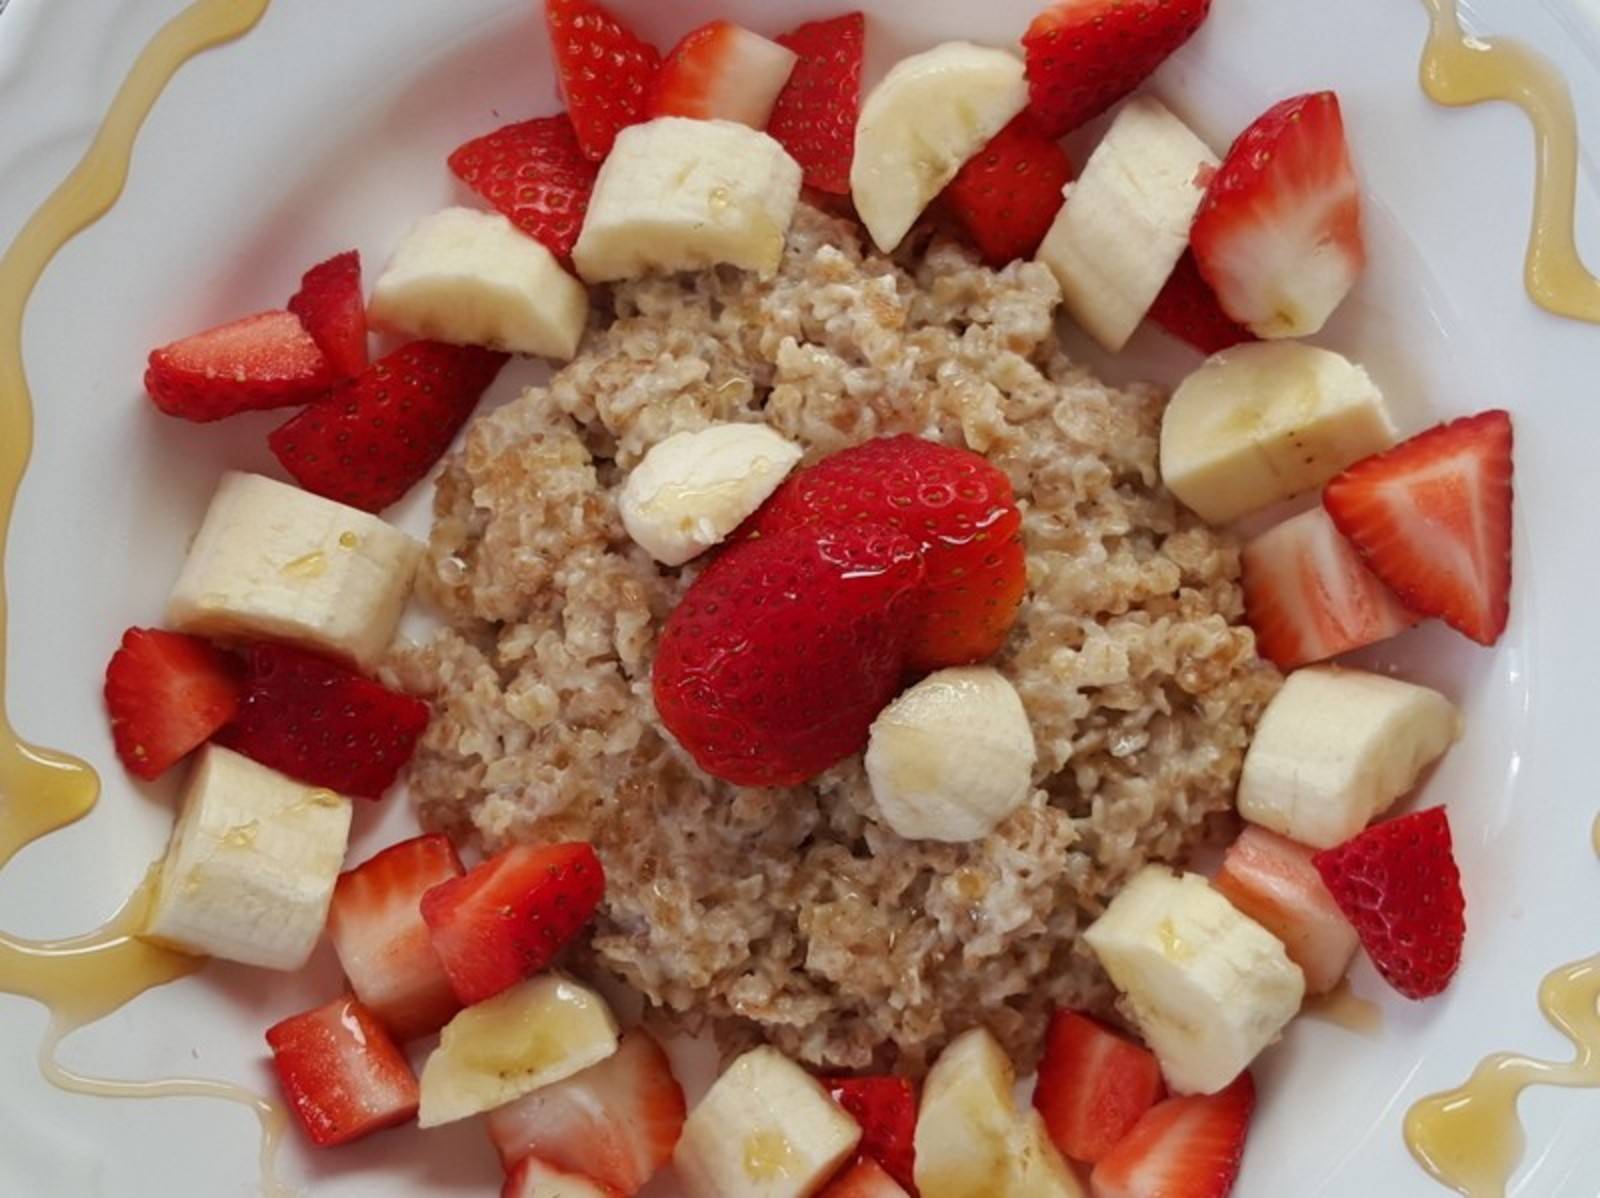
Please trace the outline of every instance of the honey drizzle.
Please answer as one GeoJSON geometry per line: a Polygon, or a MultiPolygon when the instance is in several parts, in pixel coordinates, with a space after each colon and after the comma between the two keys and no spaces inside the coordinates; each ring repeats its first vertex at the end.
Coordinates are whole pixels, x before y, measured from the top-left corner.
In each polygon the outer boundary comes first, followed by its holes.
{"type": "MultiPolygon", "coordinates": [[[[198,53],[242,36],[259,22],[271,0],[197,0],[158,31],[134,63],[79,164],[30,219],[0,259],[0,867],[30,843],[83,817],[96,805],[100,781],[88,763],[61,752],[29,744],[16,735],[5,704],[7,690],[5,541],[33,442],[32,403],[22,360],[23,320],[29,298],[48,264],[63,245],[110,210],[124,188],[135,138],[153,106],[179,68],[198,53]]],[[[39,1054],[40,1069],[49,1081],[65,1090],[98,1096],[137,1097],[197,1096],[250,1105],[262,1123],[261,1162],[263,1188],[270,1196],[287,1193],[273,1177],[273,1161],[287,1121],[281,1108],[265,1098],[227,1083],[187,1078],[132,1082],[89,1078],[61,1066],[55,1053],[63,1037],[105,1016],[147,990],[196,972],[205,962],[143,942],[136,937],[153,893],[153,871],[112,919],[91,933],[58,941],[27,941],[0,934],[0,991],[37,1000],[51,1011],[51,1022],[39,1054]]]]}
{"type": "Polygon", "coordinates": [[[1526,290],[1541,307],[1558,315],[1600,324],[1600,280],[1584,266],[1576,245],[1576,207],[1578,183],[1578,126],[1572,98],[1564,79],[1546,58],[1515,40],[1500,38],[1482,40],[1465,34],[1460,23],[1456,0],[1422,0],[1431,15],[1431,29],[1420,71],[1423,90],[1439,104],[1462,106],[1500,100],[1521,107],[1534,128],[1537,169],[1533,221],[1525,267],[1526,290]]]}

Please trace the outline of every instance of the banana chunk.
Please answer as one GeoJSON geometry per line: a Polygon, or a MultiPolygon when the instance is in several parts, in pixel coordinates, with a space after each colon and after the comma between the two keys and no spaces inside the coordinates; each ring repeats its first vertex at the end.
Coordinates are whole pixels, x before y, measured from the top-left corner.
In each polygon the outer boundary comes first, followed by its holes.
{"type": "Polygon", "coordinates": [[[572,258],[581,277],[593,283],[638,277],[653,270],[676,272],[727,264],[771,277],[778,268],[801,185],[801,169],[776,140],[741,123],[666,117],[623,129],[598,174],[585,221],[572,258]]]}
{"type": "Polygon", "coordinates": [[[373,325],[410,336],[564,360],[573,358],[588,320],[588,290],[567,272],[544,245],[520,231],[501,214],[454,206],[424,218],[411,228],[374,286],[368,310],[373,325]]]}
{"type": "Polygon", "coordinates": [[[1321,666],[1293,672],[1262,715],[1241,771],[1237,805],[1242,817],[1305,845],[1326,850],[1351,838],[1414,786],[1421,773],[1461,735],[1461,716],[1452,703],[1433,689],[1358,670],[1321,666]]]}
{"type": "Polygon", "coordinates": [[[1012,52],[953,41],[900,61],[866,97],[859,112],[850,186],[856,209],[878,248],[886,253],[895,249],[925,208],[970,160],[1028,103],[1028,89],[1022,61],[1012,52]]]}
{"type": "Polygon", "coordinates": [[[1304,978],[1278,939],[1240,912],[1198,874],[1175,874],[1164,866],[1151,865],[1136,874],[1084,936],[1124,998],[1136,1024],[1157,1057],[1170,1087],[1178,1093],[1215,1093],[1229,1085],[1296,1015],[1304,995],[1304,978]]]}
{"type": "Polygon", "coordinates": [[[803,455],[801,449],[765,424],[723,423],[696,431],[676,433],[653,446],[627,478],[617,504],[628,534],[657,561],[670,567],[683,564],[721,541],[764,503],[803,455]]]}
{"type": "Polygon", "coordinates": [[[167,605],[168,624],[187,633],[226,640],[257,638],[284,641],[336,657],[364,670],[374,667],[387,651],[411,589],[422,546],[376,516],[263,477],[230,471],[218,487],[167,605]]]}
{"type": "Polygon", "coordinates": [[[1119,352],[1147,314],[1187,246],[1190,227],[1219,159],[1184,123],[1154,97],[1138,96],[1123,105],[1077,181],[1068,185],[1065,200],[1036,257],[1053,271],[1061,286],[1066,307],[1073,320],[1108,351],[1119,352]]]}
{"type": "Polygon", "coordinates": [[[202,750],[188,780],[181,814],[163,862],[157,894],[142,935],[180,950],[278,970],[294,971],[306,964],[321,934],[344,855],[353,812],[350,799],[302,784],[227,749],[212,745],[202,750]]]}
{"type": "Polygon", "coordinates": [[[1221,524],[1322,485],[1356,461],[1393,445],[1398,434],[1381,392],[1364,369],[1331,351],[1291,341],[1240,345],[1211,357],[1179,386],[1165,411],[1160,438],[1160,463],[1164,484],[1188,507],[1210,523],[1221,524]]]}
{"type": "Polygon", "coordinates": [[[985,836],[1027,799],[1037,750],[1021,699],[1005,676],[990,667],[960,667],[936,671],[901,694],[874,720],[864,762],[874,797],[884,821],[902,837],[953,842],[974,840],[985,836]]]}

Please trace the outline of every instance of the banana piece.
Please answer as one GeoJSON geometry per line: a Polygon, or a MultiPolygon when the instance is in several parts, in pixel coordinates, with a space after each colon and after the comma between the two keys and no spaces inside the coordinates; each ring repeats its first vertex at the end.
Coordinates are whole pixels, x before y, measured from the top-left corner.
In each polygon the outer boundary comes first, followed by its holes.
{"type": "Polygon", "coordinates": [[[1429,688],[1362,671],[1322,665],[1293,672],[1262,715],[1241,771],[1237,805],[1243,818],[1315,849],[1331,848],[1354,836],[1414,786],[1420,774],[1460,736],[1461,714],[1444,696],[1429,688]]]}
{"type": "Polygon", "coordinates": [[[746,1052],[732,1063],[688,1116],[673,1158],[683,1188],[691,1198],[804,1198],[817,1193],[858,1145],[861,1129],[808,1073],[769,1046],[746,1052]]]}
{"type": "Polygon", "coordinates": [[[351,801],[330,791],[307,786],[229,750],[213,745],[202,748],[187,783],[181,814],[162,865],[156,896],[141,936],[180,950],[278,970],[295,971],[305,965],[320,937],[345,851],[353,812],[351,801]]]}
{"type": "Polygon", "coordinates": [[[573,259],[579,274],[590,283],[637,277],[653,270],[676,272],[727,264],[770,277],[778,268],[801,185],[801,169],[774,138],[743,125],[727,121],[664,117],[622,130],[599,172],[573,259]]]}
{"type": "Polygon", "coordinates": [[[627,533],[657,561],[668,566],[680,565],[719,543],[764,503],[803,455],[801,449],[765,424],[723,423],[696,431],[676,433],[653,446],[628,476],[617,501],[627,533]]]}
{"type": "Polygon", "coordinates": [[[169,599],[166,622],[184,632],[215,639],[264,639],[284,641],[330,655],[362,669],[372,669],[386,653],[410,592],[422,546],[376,516],[261,476],[232,472],[224,475],[169,599]]]}
{"type": "Polygon", "coordinates": [[[420,1079],[421,1097],[419,1125],[426,1128],[463,1119],[502,1106],[541,1087],[563,1080],[608,1058],[618,1049],[618,1024],[599,994],[559,974],[544,974],[524,982],[488,1000],[461,1011],[442,1031],[438,1047],[427,1058],[420,1079]]]}
{"type": "Polygon", "coordinates": [[[864,761],[875,801],[885,822],[903,838],[958,842],[982,838],[1021,805],[1029,793],[1036,752],[1031,728],[1019,696],[1006,678],[990,667],[961,667],[936,671],[901,694],[874,720],[864,761]]]}
{"type": "Polygon", "coordinates": [[[588,320],[589,300],[585,286],[565,271],[547,247],[518,229],[503,214],[455,206],[423,218],[410,229],[374,286],[368,313],[374,326],[411,336],[564,360],[573,358],[588,320]]]}
{"type": "Polygon", "coordinates": [[[1221,524],[1324,484],[1355,461],[1392,446],[1398,434],[1381,392],[1363,369],[1334,352],[1292,341],[1240,345],[1211,357],[1179,386],[1166,409],[1161,430],[1160,462],[1164,483],[1181,501],[1210,523],[1221,524]]]}
{"type": "Polygon", "coordinates": [[[1061,286],[1067,311],[1078,324],[1108,351],[1119,352],[1145,317],[1187,246],[1190,227],[1219,159],[1186,125],[1154,97],[1140,95],[1123,105],[1077,181],[1067,185],[1064,202],[1036,257],[1053,271],[1061,286]]]}
{"type": "Polygon", "coordinates": [[[922,212],[973,156],[1028,104],[1028,88],[1021,59],[1007,51],[952,41],[900,61],[866,97],[859,111],[850,186],[856,209],[878,248],[886,253],[896,248],[922,212]]]}
{"type": "Polygon", "coordinates": [[[961,1035],[944,1050],[925,1081],[915,1132],[915,1179],[921,1198],[1082,1198],[1082,1190],[1047,1135],[1036,1110],[1019,1111],[1014,1098],[1015,1072],[1011,1062],[989,1031],[977,1027],[961,1035]]]}
{"type": "Polygon", "coordinates": [[[1175,874],[1164,866],[1151,865],[1136,874],[1084,936],[1125,1000],[1126,1008],[1159,1061],[1170,1088],[1179,1093],[1214,1093],[1226,1087],[1276,1038],[1298,1010],[1305,992],[1303,972],[1290,961],[1281,942],[1239,911],[1197,874],[1175,874]]]}

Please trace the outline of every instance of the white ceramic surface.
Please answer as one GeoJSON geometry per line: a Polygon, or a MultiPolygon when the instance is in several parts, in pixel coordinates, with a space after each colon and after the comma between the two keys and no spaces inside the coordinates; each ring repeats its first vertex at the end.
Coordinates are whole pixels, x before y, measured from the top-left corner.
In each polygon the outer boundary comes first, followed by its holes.
{"type": "MultiPolygon", "coordinates": [[[[1156,87],[1219,146],[1273,99],[1320,86],[1338,88],[1371,199],[1372,269],[1324,341],[1364,360],[1389,390],[1406,427],[1498,404],[1518,413],[1518,582],[1512,628],[1496,652],[1479,651],[1436,628],[1411,635],[1378,657],[1455,694],[1468,710],[1468,735],[1427,785],[1427,799],[1450,804],[1467,889],[1470,928],[1464,968],[1445,998],[1419,1006],[1391,997],[1364,963],[1354,988],[1384,1005],[1383,1031],[1370,1039],[1308,1019],[1260,1067],[1264,1093],[1239,1198],[1436,1195],[1401,1146],[1399,1118],[1411,1099],[1461,1079],[1484,1051],[1507,1047],[1565,1056],[1566,1046],[1537,1016],[1534,988],[1547,969],[1600,949],[1600,869],[1588,841],[1600,794],[1594,767],[1596,535],[1600,330],[1540,314],[1520,289],[1531,157],[1523,119],[1509,107],[1446,112],[1427,103],[1415,83],[1425,13],[1407,0],[1218,0],[1209,26],[1157,76],[1156,87]]],[[[0,928],[31,936],[72,933],[102,921],[160,852],[171,820],[172,787],[135,787],[116,765],[98,702],[101,670],[122,628],[153,621],[215,478],[226,467],[271,468],[262,440],[272,416],[201,428],[159,419],[139,393],[148,348],[213,321],[283,302],[304,265],[356,244],[375,268],[408,221],[455,195],[442,158],[468,135],[555,108],[548,52],[529,0],[278,0],[254,35],[190,64],[160,102],[137,150],[128,191],[113,213],[67,248],[43,280],[29,314],[25,352],[39,407],[39,442],[10,545],[12,708],[25,735],[85,753],[104,773],[107,795],[90,819],[25,851],[0,876],[0,928]]],[[[230,1198],[255,1192],[255,1122],[244,1110],[197,1101],[107,1102],[61,1094],[41,1082],[32,1062],[44,1012],[26,1001],[0,995],[0,1195],[18,1198],[230,1198]]],[[[0,241],[5,241],[72,164],[138,48],[182,0],[12,0],[0,20],[0,241]]],[[[260,1030],[333,991],[338,973],[325,951],[308,975],[292,979],[222,966],[142,999],[66,1044],[65,1060],[88,1072],[131,1078],[190,1072],[268,1086],[260,1030]]],[[[382,1135],[352,1149],[314,1155],[292,1143],[284,1170],[314,1198],[428,1198],[496,1192],[497,1168],[479,1129],[382,1135]]],[[[1515,1195],[1591,1198],[1600,1190],[1600,1094],[1538,1091],[1524,1102],[1533,1140],[1515,1195]]],[[[1570,75],[1581,114],[1600,114],[1600,39],[1595,0],[1471,0],[1465,13],[1476,30],[1519,33],[1549,51],[1570,75]]],[[[1007,42],[1021,31],[1037,0],[872,2],[870,67],[948,36],[1007,42]]],[[[828,0],[634,0],[620,4],[662,45],[714,13],[772,32],[839,8],[828,0]]],[[[1193,359],[1144,333],[1110,371],[1170,377],[1193,359]]],[[[401,834],[410,819],[401,800],[361,813],[357,855],[401,834]]],[[[1583,244],[1600,263],[1600,171],[1586,155],[1583,244]]],[[[494,391],[503,399],[533,372],[519,366],[494,391]]],[[[419,493],[404,510],[419,530],[428,496],[419,493]]]]}

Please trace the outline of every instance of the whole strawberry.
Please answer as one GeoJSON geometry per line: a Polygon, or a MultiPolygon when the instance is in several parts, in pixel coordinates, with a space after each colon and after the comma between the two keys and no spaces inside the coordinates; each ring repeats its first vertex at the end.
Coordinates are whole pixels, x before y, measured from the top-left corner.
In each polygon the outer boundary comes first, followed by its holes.
{"type": "Polygon", "coordinates": [[[925,573],[915,540],[874,525],[854,524],[835,528],[780,531],[730,545],[698,578],[666,622],[653,671],[653,697],[662,722],[707,773],[740,785],[771,787],[797,785],[864,747],[872,721],[898,689],[904,669],[909,612],[925,573]]]}

